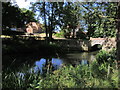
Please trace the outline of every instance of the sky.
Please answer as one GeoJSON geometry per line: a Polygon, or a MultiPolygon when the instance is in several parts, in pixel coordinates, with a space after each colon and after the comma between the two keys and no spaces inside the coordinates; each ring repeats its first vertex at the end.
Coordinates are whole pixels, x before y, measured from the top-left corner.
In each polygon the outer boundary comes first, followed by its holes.
{"type": "Polygon", "coordinates": [[[27,0],[25,3],[25,0],[16,0],[16,4],[20,7],[18,8],[24,8],[29,9],[30,3],[31,2],[33,2],[33,0],[27,0]]]}
{"type": "MultiPolygon", "coordinates": [[[[16,4],[20,7],[18,8],[24,8],[29,9],[30,5],[30,2],[33,2],[33,0],[26,0],[28,1],[22,0],[16,0],[16,4]]],[[[43,23],[42,18],[40,18],[40,23],[43,23]]],[[[34,17],[37,18],[37,17],[38,16],[34,17]]],[[[34,1],[35,1],[36,0],[34,0],[34,1]]]]}

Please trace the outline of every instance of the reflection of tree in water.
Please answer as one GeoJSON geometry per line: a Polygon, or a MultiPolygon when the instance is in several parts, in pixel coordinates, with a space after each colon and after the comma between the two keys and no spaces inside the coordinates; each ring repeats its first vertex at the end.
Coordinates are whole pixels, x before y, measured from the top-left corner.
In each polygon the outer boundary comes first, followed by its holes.
{"type": "Polygon", "coordinates": [[[89,60],[85,59],[81,58],[83,59],[79,58],[65,58],[64,61],[64,65],[73,65],[71,66],[76,67],[78,65],[88,65],[88,67],[90,63],[89,60]]]}
{"type": "Polygon", "coordinates": [[[80,63],[82,65],[88,65],[89,67],[89,61],[87,60],[81,60],[80,63]]]}
{"type": "Polygon", "coordinates": [[[53,70],[54,72],[54,67],[52,63],[52,58],[46,58],[46,61],[42,69],[43,73],[43,74],[47,74],[52,72],[53,70]]]}

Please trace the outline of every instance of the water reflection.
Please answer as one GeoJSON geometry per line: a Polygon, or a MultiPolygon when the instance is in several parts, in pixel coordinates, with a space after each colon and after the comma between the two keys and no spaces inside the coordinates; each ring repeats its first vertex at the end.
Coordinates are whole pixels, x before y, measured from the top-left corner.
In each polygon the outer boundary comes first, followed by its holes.
{"type": "Polygon", "coordinates": [[[87,53],[89,52],[85,52],[81,53],[70,53],[65,55],[65,56],[57,58],[47,57],[48,58],[44,57],[46,58],[42,58],[39,60],[35,61],[34,66],[32,69],[35,71],[33,72],[39,72],[43,74],[44,73],[50,73],[52,71],[59,69],[63,64],[66,65],[70,65],[75,66],[80,64],[83,65],[87,65],[85,64],[89,65],[95,58],[95,54],[96,56],[97,52],[93,52],[87,53]]]}
{"type": "Polygon", "coordinates": [[[80,63],[81,65],[85,65],[88,64],[89,66],[89,61],[87,60],[81,60],[80,63]]]}
{"type": "Polygon", "coordinates": [[[8,62],[12,62],[12,64],[9,63],[8,65],[8,68],[11,68],[11,70],[13,66],[13,69],[17,70],[17,72],[21,72],[19,71],[23,70],[27,71],[31,73],[31,72],[38,73],[38,72],[43,73],[48,73],[50,72],[58,69],[61,68],[62,65],[70,65],[75,66],[80,64],[84,65],[88,64],[88,65],[95,59],[95,55],[96,55],[98,51],[94,52],[90,52],[74,53],[69,53],[63,56],[58,57],[60,58],[52,56],[48,57],[44,56],[43,57],[39,55],[37,56],[33,55],[23,56],[11,56],[7,55],[9,56],[7,57],[4,56],[3,60],[4,64],[3,62],[4,68],[8,62]],[[15,58],[14,64],[12,60],[14,60],[15,58]],[[24,64],[26,67],[28,68],[24,68],[24,64]],[[11,64],[11,67],[9,67],[10,66],[11,64]],[[18,71],[17,69],[18,67],[18,71]],[[15,67],[17,68],[14,68],[15,67]]]}
{"type": "Polygon", "coordinates": [[[34,68],[35,72],[39,70],[40,70],[41,74],[42,72],[42,68],[45,63],[46,63],[46,59],[42,58],[42,59],[39,60],[41,61],[36,61],[35,64],[36,66],[34,68]]]}
{"type": "Polygon", "coordinates": [[[62,67],[63,61],[61,59],[53,58],[52,61],[53,65],[55,68],[55,70],[60,68],[61,65],[62,67]]]}
{"type": "Polygon", "coordinates": [[[50,72],[48,70],[52,69],[52,71],[55,70],[59,69],[60,67],[63,63],[64,62],[60,59],[56,58],[48,58],[44,59],[46,58],[41,58],[40,60],[35,62],[35,67],[34,68],[35,72],[41,71],[39,72],[43,73],[50,72]]]}

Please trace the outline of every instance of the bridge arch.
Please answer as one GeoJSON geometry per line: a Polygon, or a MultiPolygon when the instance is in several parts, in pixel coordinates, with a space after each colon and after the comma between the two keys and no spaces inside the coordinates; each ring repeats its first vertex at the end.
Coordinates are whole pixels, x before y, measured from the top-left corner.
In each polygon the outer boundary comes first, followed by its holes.
{"type": "Polygon", "coordinates": [[[104,44],[105,40],[105,38],[94,38],[90,39],[91,41],[91,47],[92,47],[97,44],[102,45],[104,44]]]}
{"type": "Polygon", "coordinates": [[[89,51],[94,51],[102,49],[102,46],[104,45],[100,44],[93,44],[95,45],[91,46],[91,50],[89,51]]]}

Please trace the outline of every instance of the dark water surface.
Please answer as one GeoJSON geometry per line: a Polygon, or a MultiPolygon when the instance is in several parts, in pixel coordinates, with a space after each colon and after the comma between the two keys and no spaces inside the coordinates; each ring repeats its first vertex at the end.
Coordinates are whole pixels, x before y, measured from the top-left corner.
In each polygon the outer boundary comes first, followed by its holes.
{"type": "Polygon", "coordinates": [[[20,71],[21,70],[26,70],[32,72],[32,71],[34,72],[38,72],[42,73],[46,70],[52,68],[53,71],[58,69],[62,67],[64,65],[71,65],[75,66],[80,64],[84,65],[85,64],[90,64],[94,59],[95,61],[95,55],[99,52],[97,51],[93,52],[89,52],[73,53],[69,53],[65,55],[59,56],[47,56],[31,55],[33,54],[29,55],[9,55],[3,56],[3,69],[7,67],[7,68],[11,68],[11,69],[20,71]],[[43,69],[46,68],[48,69],[43,69]]]}

